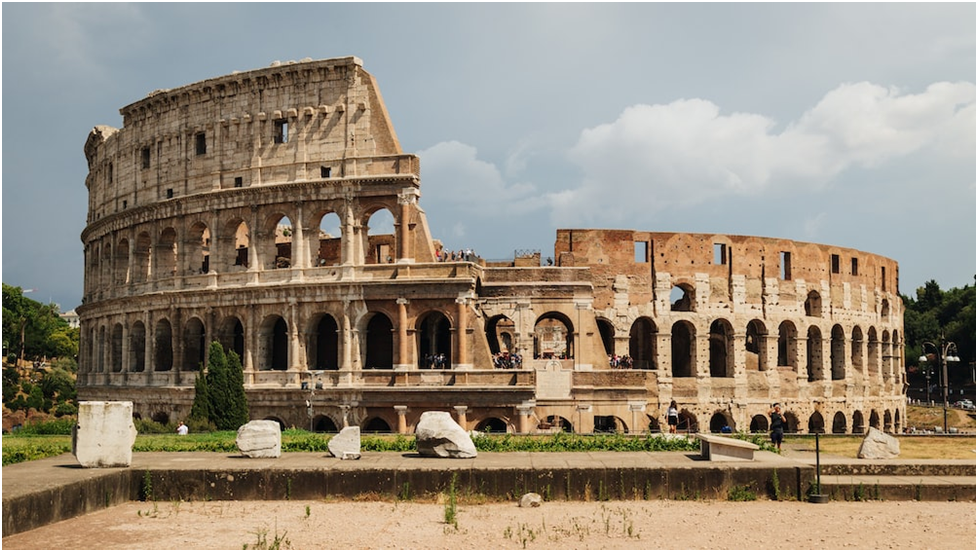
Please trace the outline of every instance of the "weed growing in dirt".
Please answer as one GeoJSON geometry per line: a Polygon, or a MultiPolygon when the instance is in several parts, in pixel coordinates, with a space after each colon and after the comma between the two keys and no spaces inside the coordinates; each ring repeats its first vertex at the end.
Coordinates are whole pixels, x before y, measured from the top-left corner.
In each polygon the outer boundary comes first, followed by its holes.
{"type": "Polygon", "coordinates": [[[448,500],[445,506],[444,515],[444,520],[446,524],[454,526],[455,529],[458,529],[457,514],[457,492],[456,488],[457,484],[457,473],[453,473],[450,482],[448,490],[448,500]]]}
{"type": "Polygon", "coordinates": [[[733,502],[754,501],[758,498],[752,488],[752,484],[748,484],[741,486],[734,486],[728,490],[728,500],[733,502]]]}
{"type": "Polygon", "coordinates": [[[252,533],[256,538],[255,543],[249,547],[248,543],[242,546],[242,550],[272,550],[291,549],[292,547],[290,540],[286,538],[287,530],[280,535],[276,529],[271,541],[268,540],[268,532],[267,528],[261,528],[252,533]]]}

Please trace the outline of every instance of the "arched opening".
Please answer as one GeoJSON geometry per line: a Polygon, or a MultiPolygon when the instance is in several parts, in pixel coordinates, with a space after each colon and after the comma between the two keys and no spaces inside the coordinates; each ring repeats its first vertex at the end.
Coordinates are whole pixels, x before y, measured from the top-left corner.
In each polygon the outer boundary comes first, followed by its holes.
{"type": "Polygon", "coordinates": [[[366,328],[365,353],[365,369],[393,369],[393,326],[389,318],[381,313],[374,313],[370,318],[366,328]]]}
{"type": "Polygon", "coordinates": [[[902,427],[900,411],[895,409],[894,414],[894,425],[893,430],[895,433],[899,433],[902,427]]]}
{"type": "Polygon", "coordinates": [[[694,290],[691,284],[685,283],[674,285],[670,293],[670,299],[671,305],[670,310],[674,312],[691,312],[695,311],[694,290]]]}
{"type": "Polygon", "coordinates": [[[710,357],[709,361],[711,377],[720,378],[730,378],[734,377],[733,360],[733,329],[729,322],[722,319],[717,319],[711,324],[709,341],[710,351],[710,357]]]}
{"type": "Polygon", "coordinates": [[[863,341],[863,336],[862,331],[859,326],[855,326],[852,331],[851,350],[851,354],[850,356],[852,368],[856,373],[865,375],[865,366],[863,362],[863,350],[865,345],[863,341]]]}
{"type": "Polygon", "coordinates": [[[209,228],[202,222],[198,221],[189,228],[186,245],[186,259],[188,264],[187,268],[188,274],[207,274],[210,270],[210,246],[211,238],[209,228]]]}
{"type": "Polygon", "coordinates": [[[287,370],[289,365],[289,346],[288,325],[282,317],[275,315],[271,315],[265,319],[260,328],[261,357],[260,370],[287,370]]]}
{"type": "Polygon", "coordinates": [[[316,216],[319,220],[317,235],[311,240],[310,259],[313,259],[314,266],[321,267],[337,266],[343,263],[342,252],[342,233],[340,217],[334,212],[325,211],[316,216]]]}
{"type": "Polygon", "coordinates": [[[153,268],[154,275],[154,279],[170,278],[176,275],[177,259],[176,232],[172,227],[168,227],[161,232],[158,243],[156,247],[156,259],[158,266],[153,268]]]}
{"type": "Polygon", "coordinates": [[[273,416],[268,416],[262,419],[269,421],[273,421],[279,424],[279,427],[280,431],[284,431],[286,429],[286,425],[284,421],[281,419],[277,417],[273,416]]]}
{"type": "Polygon", "coordinates": [[[205,360],[205,354],[207,350],[205,330],[203,323],[199,318],[193,317],[186,324],[184,332],[184,357],[183,370],[196,371],[203,367],[205,360]]]}
{"type": "Polygon", "coordinates": [[[221,239],[222,244],[226,244],[226,250],[230,248],[230,254],[227,259],[228,267],[228,271],[239,271],[247,269],[250,265],[249,253],[250,239],[250,234],[247,224],[241,218],[237,218],[229,222],[221,239]]]}
{"type": "Polygon", "coordinates": [[[804,306],[806,316],[811,317],[822,317],[822,303],[820,295],[818,292],[813,290],[808,293],[804,306]]]}
{"type": "Polygon", "coordinates": [[[476,426],[475,430],[484,433],[507,433],[508,426],[504,421],[498,418],[493,417],[487,418],[479,422],[476,426]]]}
{"type": "Polygon", "coordinates": [[[116,286],[126,285],[129,281],[129,241],[126,239],[122,239],[116,248],[114,264],[114,275],[113,280],[116,286]]]}
{"type": "Polygon", "coordinates": [[[106,330],[105,326],[100,326],[99,329],[97,344],[98,343],[97,357],[93,363],[95,372],[101,373],[105,371],[105,364],[106,334],[106,330]]]}
{"type": "Polygon", "coordinates": [[[883,299],[881,302],[881,308],[880,312],[881,318],[885,319],[890,316],[890,310],[889,303],[887,299],[883,299]]]}
{"type": "Polygon", "coordinates": [[[822,344],[821,333],[818,327],[814,326],[810,326],[808,332],[806,368],[809,382],[822,380],[824,376],[823,372],[822,355],[822,344]]]}
{"type": "Polygon", "coordinates": [[[548,428],[558,428],[565,433],[574,433],[574,429],[572,423],[565,418],[555,415],[551,415],[546,417],[543,423],[543,427],[548,428]]]}
{"type": "Polygon", "coordinates": [[[421,317],[416,328],[419,369],[452,369],[452,337],[449,319],[441,312],[433,311],[421,317]]]}
{"type": "Polygon", "coordinates": [[[628,428],[622,419],[615,416],[599,416],[597,415],[593,417],[594,427],[594,433],[610,433],[627,434],[628,432],[628,428]]]}
{"type": "Polygon", "coordinates": [[[629,348],[629,355],[631,358],[633,368],[647,370],[652,370],[656,368],[655,364],[656,354],[656,327],[653,321],[646,317],[640,317],[633,323],[630,331],[629,348]]]}
{"type": "Polygon", "coordinates": [[[561,313],[555,312],[550,312],[541,316],[536,322],[534,328],[534,358],[554,359],[574,359],[573,327],[569,319],[561,313]]]}
{"type": "Polygon", "coordinates": [[[294,229],[291,219],[283,213],[276,213],[268,218],[263,229],[263,234],[261,243],[262,251],[260,256],[264,270],[291,268],[293,263],[292,246],[294,229]]]}
{"type": "Polygon", "coordinates": [[[238,318],[229,315],[222,323],[217,337],[219,342],[226,351],[233,351],[242,359],[244,359],[244,330],[243,325],[238,318]]]}
{"type": "Polygon", "coordinates": [[[695,329],[689,322],[683,321],[679,321],[674,324],[672,328],[671,342],[672,358],[672,373],[673,377],[694,377],[693,369],[695,365],[695,329]]]}
{"type": "Polygon", "coordinates": [[[169,414],[161,411],[157,411],[151,415],[151,420],[162,425],[165,425],[169,423],[169,414]]]}
{"type": "Polygon", "coordinates": [[[882,356],[881,371],[885,382],[891,380],[892,376],[892,364],[893,356],[889,331],[884,330],[882,333],[882,356]]]}
{"type": "Polygon", "coordinates": [[[649,422],[648,425],[648,429],[649,433],[661,433],[660,421],[656,418],[651,415],[647,414],[647,418],[649,422]]]}
{"type": "Polygon", "coordinates": [[[778,348],[778,366],[783,367],[797,367],[797,331],[793,323],[788,321],[784,321],[779,325],[778,348]]]}
{"type": "Polygon", "coordinates": [[[310,341],[308,345],[308,367],[312,370],[339,370],[339,348],[338,325],[335,319],[330,314],[322,314],[316,322],[309,337],[310,341]]]}
{"type": "Polygon", "coordinates": [[[763,346],[763,341],[766,336],[767,331],[765,325],[760,320],[754,319],[749,322],[746,328],[745,344],[746,370],[756,370],[763,371],[768,369],[767,360],[766,347],[763,346]]]}
{"type": "Polygon", "coordinates": [[[385,208],[380,208],[369,213],[363,223],[364,227],[361,232],[367,242],[364,247],[365,258],[363,264],[391,264],[397,259],[396,241],[394,231],[394,218],[391,212],[385,208]]]}
{"type": "Polygon", "coordinates": [[[391,433],[391,428],[387,421],[379,417],[373,417],[365,422],[362,427],[362,432],[367,433],[391,433]]]}
{"type": "Polygon", "coordinates": [[[679,413],[678,419],[677,432],[686,432],[690,433],[699,431],[698,421],[695,415],[686,409],[682,409],[679,413]]]}
{"type": "Polygon", "coordinates": [[[609,321],[603,318],[597,318],[597,324],[604,349],[606,354],[610,356],[610,355],[614,354],[614,342],[615,330],[613,324],[609,321]]]}
{"type": "Polygon", "coordinates": [[[879,415],[875,410],[871,410],[870,419],[869,423],[871,428],[872,427],[876,429],[880,429],[880,419],[879,415]]]}
{"type": "Polygon", "coordinates": [[[111,371],[117,373],[122,372],[123,366],[122,360],[123,346],[123,329],[122,324],[118,323],[113,326],[111,337],[112,341],[110,350],[111,354],[111,371]]]}
{"type": "Polygon", "coordinates": [[[831,376],[832,380],[844,380],[846,376],[845,361],[845,335],[843,329],[839,324],[832,327],[830,350],[830,354],[831,376]]]}
{"type": "Polygon", "coordinates": [[[893,429],[893,423],[892,416],[889,410],[884,410],[883,417],[883,431],[888,433],[892,433],[893,429]]]}
{"type": "Polygon", "coordinates": [[[765,433],[768,431],[769,423],[767,416],[759,414],[751,417],[750,428],[750,433],[765,433]]]}
{"type": "Polygon", "coordinates": [[[874,377],[878,375],[879,371],[879,344],[875,327],[870,327],[868,334],[867,352],[868,362],[868,374],[874,377]]]}
{"type": "Polygon", "coordinates": [[[845,415],[843,412],[839,411],[834,415],[833,419],[832,434],[843,434],[847,433],[847,423],[845,415]]]}
{"type": "Polygon", "coordinates": [[[514,340],[516,331],[515,324],[512,320],[503,315],[499,315],[489,318],[486,322],[486,336],[490,349],[491,354],[496,355],[500,353],[505,353],[514,352],[514,340]]]}
{"type": "Polygon", "coordinates": [[[853,412],[852,419],[852,434],[864,434],[866,430],[864,423],[864,419],[863,415],[861,411],[857,410],[853,412]]]}
{"type": "Polygon", "coordinates": [[[825,433],[825,420],[822,416],[822,412],[812,412],[812,415],[808,417],[808,433],[825,433]]]}
{"type": "Polygon", "coordinates": [[[733,433],[735,430],[735,424],[731,416],[725,412],[715,412],[710,419],[710,433],[733,433]]]}
{"type": "Polygon", "coordinates": [[[172,332],[171,325],[167,319],[162,319],[156,324],[155,343],[155,371],[170,371],[173,365],[172,332]]]}
{"type": "Polygon", "coordinates": [[[323,415],[316,415],[313,420],[313,431],[317,433],[338,433],[337,425],[329,416],[323,415]]]}
{"type": "Polygon", "coordinates": [[[141,232],[137,236],[133,252],[133,272],[131,276],[133,283],[143,283],[148,280],[150,269],[150,263],[151,239],[148,232],[141,232]]]}
{"type": "Polygon", "coordinates": [[[142,321],[136,321],[133,324],[130,336],[130,366],[129,370],[132,372],[142,372],[145,370],[146,350],[146,332],[145,327],[142,321]]]}

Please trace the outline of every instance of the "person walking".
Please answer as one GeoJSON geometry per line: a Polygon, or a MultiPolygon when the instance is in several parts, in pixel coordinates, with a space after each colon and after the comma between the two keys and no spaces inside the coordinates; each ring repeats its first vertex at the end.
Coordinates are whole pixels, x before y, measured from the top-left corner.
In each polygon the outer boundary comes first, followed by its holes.
{"type": "Polygon", "coordinates": [[[677,404],[675,400],[672,400],[669,407],[667,411],[667,417],[669,428],[669,433],[673,434],[677,433],[678,419],[678,413],[679,415],[677,404]]]}
{"type": "Polygon", "coordinates": [[[768,413],[771,421],[770,426],[772,443],[776,446],[779,453],[781,452],[785,426],[786,426],[786,421],[781,411],[781,407],[779,403],[774,403],[771,410],[768,413]]]}

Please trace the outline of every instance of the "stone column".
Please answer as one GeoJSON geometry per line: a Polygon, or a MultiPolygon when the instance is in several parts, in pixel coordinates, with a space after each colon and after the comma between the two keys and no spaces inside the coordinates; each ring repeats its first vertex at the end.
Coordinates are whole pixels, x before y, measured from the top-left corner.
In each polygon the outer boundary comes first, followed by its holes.
{"type": "Polygon", "coordinates": [[[340,370],[350,370],[354,369],[352,358],[352,353],[353,335],[352,335],[350,318],[348,313],[350,306],[349,301],[344,301],[343,310],[341,318],[341,337],[342,356],[340,370]]]}
{"type": "MultiPolygon", "coordinates": [[[[265,237],[259,226],[258,217],[258,205],[250,205],[251,214],[251,218],[249,226],[248,255],[248,272],[258,272],[262,268],[260,256],[260,252],[261,248],[259,244],[265,237]]],[[[274,233],[272,239],[274,242],[274,233]]]]}
{"type": "Polygon", "coordinates": [[[456,412],[456,419],[457,423],[461,426],[463,430],[468,431],[466,414],[467,410],[467,406],[457,406],[453,407],[456,412]]]}
{"type": "Polygon", "coordinates": [[[585,423],[585,415],[592,412],[592,406],[589,404],[579,404],[576,409],[578,414],[578,420],[577,433],[593,433],[594,425],[593,418],[589,419],[587,423],[585,423]],[[584,431],[586,427],[588,431],[584,431]]]}
{"type": "Polygon", "coordinates": [[[639,424],[638,418],[646,409],[646,402],[634,402],[630,401],[628,404],[629,410],[631,413],[632,420],[631,421],[632,433],[648,433],[648,424],[639,424]]]}
{"type": "Polygon", "coordinates": [[[397,416],[397,432],[400,434],[407,434],[408,432],[407,428],[406,415],[408,408],[406,405],[396,405],[393,407],[397,416]]]}
{"type": "Polygon", "coordinates": [[[456,335],[457,347],[457,356],[455,360],[455,368],[462,369],[469,369],[472,367],[469,356],[467,337],[467,316],[468,298],[460,297],[455,300],[458,306],[456,335]]]}
{"type": "Polygon", "coordinates": [[[418,190],[414,188],[405,188],[399,193],[398,201],[400,209],[398,225],[398,241],[399,245],[398,258],[398,263],[408,263],[415,262],[411,245],[412,229],[412,225],[410,221],[413,206],[415,205],[420,194],[418,190]]]}
{"type": "Polygon", "coordinates": [[[224,267],[218,264],[224,261],[225,254],[221,251],[221,246],[223,238],[220,231],[219,224],[219,212],[215,209],[211,215],[210,226],[209,230],[210,236],[210,243],[208,247],[209,265],[208,273],[213,274],[218,272],[219,268],[223,271],[224,267]]]}
{"type": "Polygon", "coordinates": [[[534,409],[532,406],[518,406],[517,410],[519,418],[519,432],[522,434],[529,434],[531,430],[530,416],[534,409]]]}
{"type": "Polygon", "coordinates": [[[398,326],[397,330],[398,342],[398,353],[397,364],[394,365],[395,370],[408,370],[412,368],[409,356],[408,324],[407,307],[409,300],[405,298],[399,298],[395,301],[398,306],[398,326]]]}
{"type": "Polygon", "coordinates": [[[302,206],[302,202],[294,202],[296,220],[292,221],[291,252],[291,267],[293,270],[293,278],[302,279],[302,274],[301,269],[309,267],[309,263],[306,257],[308,249],[304,239],[304,218],[302,206]]]}

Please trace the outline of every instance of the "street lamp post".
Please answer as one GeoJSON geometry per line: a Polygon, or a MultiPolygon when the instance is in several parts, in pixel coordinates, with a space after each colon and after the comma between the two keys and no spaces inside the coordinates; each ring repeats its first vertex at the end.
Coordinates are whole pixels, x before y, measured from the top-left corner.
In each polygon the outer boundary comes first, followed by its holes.
{"type": "Polygon", "coordinates": [[[948,424],[947,420],[948,400],[947,396],[948,390],[948,383],[947,366],[948,362],[959,362],[960,358],[958,357],[955,343],[946,341],[943,330],[940,337],[940,346],[928,341],[922,342],[923,353],[919,360],[921,363],[930,361],[926,355],[927,345],[936,351],[937,356],[936,361],[941,366],[943,407],[944,429],[944,433],[948,434],[948,424]]]}

